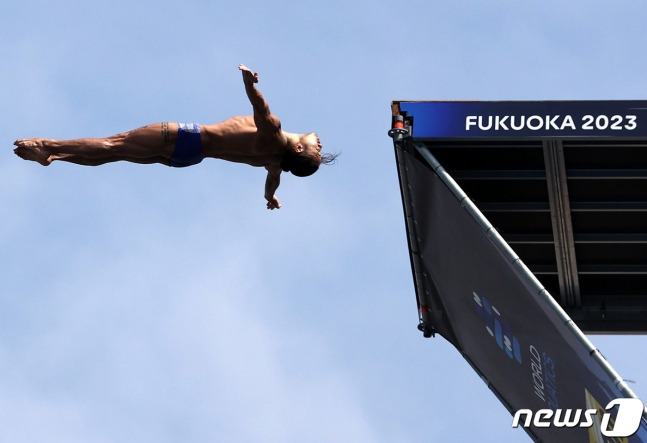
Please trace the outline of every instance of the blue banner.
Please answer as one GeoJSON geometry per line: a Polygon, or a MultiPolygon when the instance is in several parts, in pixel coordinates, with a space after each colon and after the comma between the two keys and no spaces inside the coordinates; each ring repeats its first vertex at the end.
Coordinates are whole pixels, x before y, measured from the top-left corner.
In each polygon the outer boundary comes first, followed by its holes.
{"type": "Polygon", "coordinates": [[[535,101],[531,102],[519,101],[469,102],[445,101],[400,102],[400,112],[413,119],[414,137],[419,138],[526,137],[647,137],[647,101],[633,101],[535,101]]]}

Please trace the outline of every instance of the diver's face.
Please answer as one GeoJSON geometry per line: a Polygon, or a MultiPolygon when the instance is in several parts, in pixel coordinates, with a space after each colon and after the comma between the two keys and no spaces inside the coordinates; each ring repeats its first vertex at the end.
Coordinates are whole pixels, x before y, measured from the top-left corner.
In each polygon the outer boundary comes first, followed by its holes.
{"type": "Polygon", "coordinates": [[[315,132],[304,135],[301,139],[301,143],[305,152],[315,154],[320,158],[322,158],[320,154],[322,147],[320,140],[315,132]]]}

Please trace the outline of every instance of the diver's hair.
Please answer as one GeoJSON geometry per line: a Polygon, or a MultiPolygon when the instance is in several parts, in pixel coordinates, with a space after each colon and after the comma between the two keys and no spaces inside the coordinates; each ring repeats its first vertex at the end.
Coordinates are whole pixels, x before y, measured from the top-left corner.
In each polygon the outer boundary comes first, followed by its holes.
{"type": "Polygon", "coordinates": [[[315,173],[321,164],[330,164],[335,162],[339,154],[321,154],[321,161],[311,154],[305,152],[296,152],[291,150],[287,150],[284,155],[280,166],[283,171],[290,172],[294,175],[300,177],[306,177],[315,173]]]}

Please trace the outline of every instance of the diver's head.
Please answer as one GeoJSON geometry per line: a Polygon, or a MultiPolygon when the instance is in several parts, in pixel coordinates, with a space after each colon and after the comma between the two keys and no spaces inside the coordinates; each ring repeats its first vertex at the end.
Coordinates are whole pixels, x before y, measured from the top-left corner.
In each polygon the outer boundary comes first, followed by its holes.
{"type": "Polygon", "coordinates": [[[283,171],[290,172],[294,175],[300,177],[305,177],[311,175],[316,172],[321,164],[328,164],[334,162],[339,154],[321,154],[322,145],[316,133],[305,134],[299,135],[295,143],[290,145],[284,155],[280,166],[283,171]]]}

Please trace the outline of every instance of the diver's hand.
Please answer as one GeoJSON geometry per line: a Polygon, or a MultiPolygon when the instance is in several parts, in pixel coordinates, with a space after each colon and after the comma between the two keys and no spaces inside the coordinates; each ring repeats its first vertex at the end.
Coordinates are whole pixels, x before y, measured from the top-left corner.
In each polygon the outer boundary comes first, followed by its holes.
{"type": "Polygon", "coordinates": [[[258,73],[252,72],[249,68],[242,64],[239,64],[238,69],[242,71],[243,77],[243,79],[246,84],[248,83],[252,84],[254,83],[258,83],[258,73]]]}
{"type": "Polygon", "coordinates": [[[277,209],[281,208],[281,205],[276,197],[277,196],[272,196],[272,199],[268,198],[267,209],[274,210],[272,209],[277,209]]]}

